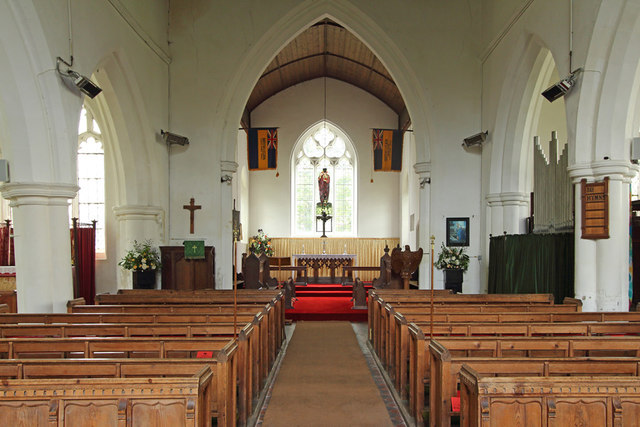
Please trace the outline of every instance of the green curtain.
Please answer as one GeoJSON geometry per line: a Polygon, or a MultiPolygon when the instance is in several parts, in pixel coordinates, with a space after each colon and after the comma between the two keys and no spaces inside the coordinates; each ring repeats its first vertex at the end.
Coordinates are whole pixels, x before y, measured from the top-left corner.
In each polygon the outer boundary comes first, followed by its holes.
{"type": "Polygon", "coordinates": [[[489,283],[489,293],[554,293],[556,303],[561,303],[564,297],[574,297],[574,233],[562,233],[560,234],[536,234],[499,236],[490,238],[489,283]]]}

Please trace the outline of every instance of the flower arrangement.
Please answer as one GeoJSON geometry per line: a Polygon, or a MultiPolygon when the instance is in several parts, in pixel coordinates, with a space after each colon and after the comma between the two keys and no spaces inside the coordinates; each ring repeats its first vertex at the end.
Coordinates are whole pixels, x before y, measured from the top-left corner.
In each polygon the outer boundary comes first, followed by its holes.
{"type": "Polygon", "coordinates": [[[249,248],[251,252],[258,256],[264,253],[268,256],[272,256],[274,254],[274,250],[271,244],[270,238],[266,235],[262,229],[259,229],[257,235],[251,237],[249,243],[249,248]]]}
{"type": "Polygon", "coordinates": [[[161,268],[160,257],[156,248],[152,248],[150,239],[142,243],[135,241],[133,243],[133,248],[129,250],[118,264],[123,268],[127,270],[138,271],[156,270],[161,268]]]}
{"type": "Polygon", "coordinates": [[[435,264],[436,268],[443,270],[450,269],[466,271],[468,269],[469,261],[469,256],[465,253],[465,249],[463,247],[457,248],[453,248],[447,247],[442,244],[438,259],[435,264]]]}

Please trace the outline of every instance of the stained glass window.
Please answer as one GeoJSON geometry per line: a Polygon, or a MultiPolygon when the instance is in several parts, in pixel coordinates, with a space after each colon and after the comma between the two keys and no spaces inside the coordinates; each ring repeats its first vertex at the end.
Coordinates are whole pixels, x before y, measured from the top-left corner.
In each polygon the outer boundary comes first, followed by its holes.
{"type": "Polygon", "coordinates": [[[315,207],[320,200],[317,179],[322,169],[326,168],[330,176],[330,183],[329,202],[333,204],[332,236],[356,236],[355,187],[355,177],[356,173],[355,154],[353,147],[347,136],[338,129],[326,122],[322,122],[303,134],[294,150],[293,181],[293,207],[292,211],[293,219],[292,234],[299,236],[320,236],[321,232],[317,231],[315,207]]]}

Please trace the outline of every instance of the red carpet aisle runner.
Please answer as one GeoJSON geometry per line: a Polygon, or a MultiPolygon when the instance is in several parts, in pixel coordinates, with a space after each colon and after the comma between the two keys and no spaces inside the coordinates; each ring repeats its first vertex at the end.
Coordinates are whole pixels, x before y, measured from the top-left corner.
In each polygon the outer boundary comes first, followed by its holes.
{"type": "MultiPolygon", "coordinates": [[[[322,321],[323,320],[336,320],[356,322],[367,322],[367,310],[352,310],[353,304],[351,300],[352,294],[352,287],[338,284],[310,284],[307,286],[296,286],[296,293],[297,300],[293,302],[294,309],[286,310],[285,317],[293,321],[304,320],[322,321]]],[[[366,283],[364,288],[368,291],[371,287],[370,283],[366,283]]]]}

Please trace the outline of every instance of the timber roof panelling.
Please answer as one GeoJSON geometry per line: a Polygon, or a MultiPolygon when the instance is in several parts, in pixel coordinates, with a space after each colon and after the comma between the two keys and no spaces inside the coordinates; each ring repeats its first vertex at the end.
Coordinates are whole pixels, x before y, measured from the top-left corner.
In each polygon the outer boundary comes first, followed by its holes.
{"type": "Polygon", "coordinates": [[[325,19],[305,30],[280,51],[267,67],[258,81],[247,102],[246,109],[249,113],[264,101],[279,92],[302,82],[322,77],[334,78],[351,84],[368,92],[382,101],[400,116],[406,109],[403,99],[389,72],[371,50],[348,30],[329,20],[325,19]]]}

